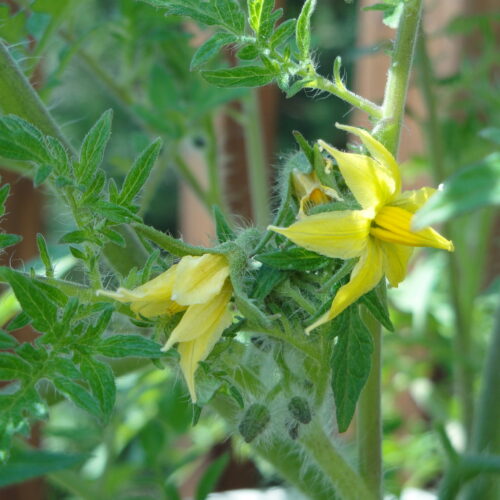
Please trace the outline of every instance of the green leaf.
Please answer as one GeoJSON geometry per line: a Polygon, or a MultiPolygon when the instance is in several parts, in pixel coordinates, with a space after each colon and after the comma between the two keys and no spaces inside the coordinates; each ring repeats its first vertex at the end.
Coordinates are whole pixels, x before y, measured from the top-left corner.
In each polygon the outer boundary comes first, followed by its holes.
{"type": "Polygon", "coordinates": [[[78,181],[87,184],[91,182],[96,171],[103,159],[105,150],[111,134],[111,126],[113,114],[112,110],[108,110],[103,113],[99,119],[86,135],[82,144],[80,152],[80,161],[75,173],[78,181]]]}
{"type": "Polygon", "coordinates": [[[273,29],[274,23],[272,23],[272,17],[271,15],[275,5],[275,0],[248,0],[248,21],[250,26],[257,36],[258,40],[267,40],[273,29]]]}
{"type": "Polygon", "coordinates": [[[162,140],[158,138],[143,151],[138,157],[126,177],[118,199],[118,203],[123,204],[127,204],[133,201],[134,197],[138,194],[146,182],[157,159],[162,146],[162,140]]]}
{"type": "Polygon", "coordinates": [[[0,189],[0,216],[4,215],[5,211],[5,206],[4,206],[9,194],[10,190],[10,185],[8,184],[4,184],[0,189]]]}
{"type": "Polygon", "coordinates": [[[312,252],[301,247],[296,247],[285,250],[281,250],[258,255],[255,259],[271,267],[282,270],[307,271],[316,270],[326,266],[330,261],[329,259],[314,252],[312,252]]]}
{"type": "Polygon", "coordinates": [[[289,19],[283,22],[279,26],[269,39],[269,45],[273,48],[277,48],[288,40],[294,34],[296,27],[296,19],[289,19]]]}
{"type": "Polygon", "coordinates": [[[229,463],[230,457],[229,453],[225,453],[220,456],[209,465],[198,483],[195,495],[195,500],[205,500],[208,496],[215,488],[219,479],[229,463]]]}
{"type": "Polygon", "coordinates": [[[216,231],[217,238],[219,243],[223,243],[227,241],[231,241],[235,239],[236,235],[231,226],[224,215],[221,210],[218,206],[214,205],[213,208],[213,215],[215,223],[216,231]]]}
{"type": "Polygon", "coordinates": [[[13,354],[9,353],[0,353],[0,380],[5,381],[11,381],[19,379],[24,379],[28,376],[31,371],[31,366],[19,357],[13,354]]]}
{"type": "Polygon", "coordinates": [[[287,274],[277,269],[263,265],[256,277],[256,281],[251,297],[261,301],[265,299],[273,289],[281,283],[287,278],[287,274]]]}
{"type": "Polygon", "coordinates": [[[259,50],[257,46],[254,44],[250,44],[241,48],[236,54],[239,59],[244,60],[253,60],[257,58],[259,54],[259,50]]]}
{"type": "Polygon", "coordinates": [[[304,88],[312,81],[311,78],[304,78],[294,82],[287,90],[286,88],[286,98],[290,98],[297,94],[299,92],[304,88]]]}
{"type": "Polygon", "coordinates": [[[116,393],[115,377],[112,370],[109,365],[88,357],[83,357],[80,363],[80,369],[86,381],[89,385],[94,396],[100,403],[101,410],[104,416],[104,420],[106,423],[109,419],[115,403],[116,393]]]}
{"type": "Polygon", "coordinates": [[[101,418],[101,413],[99,403],[83,386],[69,379],[61,377],[55,377],[51,379],[55,388],[73,402],[77,406],[96,417],[101,418]]]}
{"type": "Polygon", "coordinates": [[[55,323],[57,318],[57,310],[56,306],[47,296],[32,280],[13,270],[5,267],[0,267],[0,276],[8,282],[12,288],[16,297],[23,309],[33,320],[33,326],[38,330],[44,332],[49,331],[55,323]]]}
{"type": "Polygon", "coordinates": [[[240,39],[236,36],[228,33],[216,33],[197,49],[191,61],[190,70],[193,71],[206,63],[218,53],[222,47],[229,44],[235,43],[240,39]]]}
{"type": "Polygon", "coordinates": [[[35,451],[13,450],[8,462],[0,467],[0,487],[5,487],[10,485],[20,483],[41,476],[61,470],[67,469],[79,464],[88,458],[88,455],[78,454],[79,455],[56,453],[45,451],[35,451]]]}
{"type": "Polygon", "coordinates": [[[405,0],[389,0],[385,3],[380,3],[366,7],[362,10],[379,10],[383,12],[383,23],[393,29],[397,29],[399,25],[400,20],[403,10],[405,0]]]}
{"type": "Polygon", "coordinates": [[[54,270],[51,261],[46,242],[42,234],[41,233],[37,233],[36,239],[39,252],[41,260],[44,265],[47,278],[48,277],[52,277],[54,274],[54,270]]]}
{"type": "Polygon", "coordinates": [[[339,432],[345,432],[353,417],[358,399],[369,375],[371,364],[371,356],[373,349],[373,342],[370,331],[366,327],[360,318],[357,306],[350,306],[343,314],[343,327],[334,350],[331,362],[332,370],[332,387],[335,401],[337,422],[339,432]]]}
{"type": "Polygon", "coordinates": [[[442,190],[434,194],[429,200],[415,215],[412,221],[413,229],[420,229],[436,223],[445,221],[486,206],[500,205],[500,153],[496,152],[488,156],[481,161],[459,171],[445,182],[442,190]]]}
{"type": "Polygon", "coordinates": [[[311,31],[310,20],[316,6],[316,0],[306,0],[299,15],[296,26],[296,43],[300,53],[301,58],[305,60],[309,59],[309,55],[311,38],[311,31]]]}
{"type": "Polygon", "coordinates": [[[51,173],[53,169],[52,165],[47,164],[43,164],[38,167],[34,177],[33,183],[35,187],[39,187],[43,182],[45,182],[51,173]]]}
{"type": "Polygon", "coordinates": [[[4,350],[5,349],[10,349],[15,347],[19,344],[18,343],[17,339],[8,333],[4,331],[0,330],[0,349],[4,350]]]}
{"type": "Polygon", "coordinates": [[[18,235],[12,234],[8,234],[2,233],[4,234],[0,234],[0,248],[5,248],[16,244],[22,241],[22,237],[18,235]]]}
{"type": "Polygon", "coordinates": [[[35,127],[26,121],[14,115],[0,117],[0,156],[10,159],[25,161],[31,161],[37,163],[49,163],[51,158],[47,146],[44,135],[35,127]]]}
{"type": "Polygon", "coordinates": [[[94,243],[100,243],[100,240],[94,236],[93,232],[86,230],[76,230],[71,232],[67,233],[60,238],[59,242],[60,244],[75,243],[82,243],[86,241],[90,241],[94,243]]]}
{"type": "Polygon", "coordinates": [[[100,200],[92,205],[93,210],[115,224],[127,223],[131,220],[138,219],[138,217],[127,208],[118,204],[110,202],[104,200],[100,200]]]}
{"type": "Polygon", "coordinates": [[[108,227],[109,228],[102,228],[99,232],[112,242],[121,247],[124,248],[126,247],[126,242],[122,235],[118,232],[108,227]]]}
{"type": "Polygon", "coordinates": [[[234,0],[214,0],[210,2],[202,2],[198,0],[144,0],[157,7],[165,8],[168,14],[190,17],[196,21],[208,25],[216,25],[236,34],[243,34],[244,30],[245,18],[238,3],[234,0]]]}
{"type": "Polygon", "coordinates": [[[219,87],[255,87],[267,85],[272,82],[274,78],[278,76],[276,72],[271,70],[270,68],[258,66],[244,66],[226,69],[201,71],[201,74],[206,81],[219,87]]]}
{"type": "Polygon", "coordinates": [[[166,355],[161,350],[161,345],[147,338],[137,335],[115,335],[110,337],[103,339],[93,348],[99,353],[105,356],[113,358],[130,357],[160,358],[166,355]]]}
{"type": "Polygon", "coordinates": [[[73,361],[66,358],[59,357],[50,360],[45,366],[47,366],[46,373],[51,373],[60,375],[66,378],[77,379],[81,379],[82,375],[76,367],[73,361]]]}
{"type": "Polygon", "coordinates": [[[377,292],[377,287],[369,292],[362,296],[361,301],[367,308],[375,319],[381,323],[388,331],[394,332],[394,327],[390,318],[389,312],[386,301],[380,299],[377,292]]]}

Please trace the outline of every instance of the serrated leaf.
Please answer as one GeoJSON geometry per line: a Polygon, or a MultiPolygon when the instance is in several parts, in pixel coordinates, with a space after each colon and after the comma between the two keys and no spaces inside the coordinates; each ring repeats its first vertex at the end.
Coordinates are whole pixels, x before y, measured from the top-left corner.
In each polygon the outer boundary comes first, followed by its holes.
{"type": "Polygon", "coordinates": [[[146,182],[157,159],[162,146],[162,140],[158,138],[143,151],[140,153],[126,177],[121,191],[118,198],[118,203],[123,204],[131,203],[142,188],[146,182]]]}
{"type": "Polygon", "coordinates": [[[72,360],[66,358],[59,357],[50,360],[46,365],[46,373],[51,373],[60,375],[66,378],[77,379],[82,379],[82,374],[78,370],[72,360]]]}
{"type": "Polygon", "coordinates": [[[56,306],[40,289],[32,280],[13,270],[2,266],[0,269],[0,276],[8,282],[12,288],[16,297],[23,309],[33,320],[33,326],[38,330],[44,332],[48,331],[55,324],[57,317],[57,310],[56,306]]]}
{"type": "Polygon", "coordinates": [[[10,115],[0,117],[0,156],[10,159],[25,161],[31,161],[37,163],[49,163],[51,159],[44,136],[38,129],[26,121],[14,115],[10,115]]]}
{"type": "Polygon", "coordinates": [[[256,282],[251,297],[261,301],[265,299],[273,289],[281,283],[287,278],[287,274],[280,270],[263,265],[256,277],[256,282]]]}
{"type": "Polygon", "coordinates": [[[235,43],[240,39],[236,36],[228,33],[216,33],[197,49],[191,61],[190,70],[193,71],[206,63],[216,55],[217,55],[221,48],[229,44],[235,43]]]}
{"type": "Polygon", "coordinates": [[[206,81],[219,87],[256,87],[266,85],[272,82],[277,75],[277,73],[269,68],[258,66],[244,66],[226,69],[201,71],[201,74],[206,81]]]}
{"type": "Polygon", "coordinates": [[[115,403],[116,393],[115,377],[110,366],[97,360],[86,357],[80,361],[80,369],[91,389],[93,396],[99,401],[102,413],[103,413],[105,422],[109,420],[112,411],[115,403]]]}
{"type": "Polygon", "coordinates": [[[22,379],[26,378],[31,371],[30,365],[18,356],[10,353],[0,353],[0,380],[5,381],[10,381],[18,379],[22,379]]]}
{"type": "Polygon", "coordinates": [[[107,110],[101,116],[84,138],[80,152],[79,164],[75,171],[78,182],[87,184],[92,180],[95,172],[103,160],[105,150],[111,134],[111,126],[113,114],[112,110],[107,110]]]}
{"type": "Polygon", "coordinates": [[[37,168],[33,181],[33,183],[35,187],[39,187],[50,175],[53,169],[52,165],[46,164],[42,164],[37,168]]]}
{"type": "Polygon", "coordinates": [[[429,200],[415,215],[412,220],[412,226],[416,229],[420,229],[436,223],[445,221],[487,206],[500,206],[500,153],[493,153],[479,162],[462,169],[448,179],[443,185],[443,189],[435,193],[429,200]]]}
{"type": "Polygon", "coordinates": [[[306,61],[309,57],[311,37],[311,31],[310,20],[316,6],[316,0],[306,0],[299,15],[296,26],[296,43],[302,59],[306,61]]]}
{"type": "Polygon", "coordinates": [[[0,349],[4,350],[5,349],[10,349],[17,346],[19,344],[18,343],[17,339],[8,333],[4,331],[0,330],[0,349]]]}
{"type": "Polygon", "coordinates": [[[132,220],[138,219],[136,218],[138,217],[134,214],[127,208],[118,204],[110,202],[104,200],[100,200],[92,205],[94,211],[107,219],[112,222],[116,224],[126,223],[132,220]]]}
{"type": "Polygon", "coordinates": [[[279,25],[275,32],[272,35],[269,40],[269,45],[273,48],[277,48],[281,45],[285,43],[294,34],[296,26],[296,19],[288,19],[279,25]]]}
{"type": "Polygon", "coordinates": [[[88,455],[79,454],[73,455],[34,450],[27,451],[23,450],[13,450],[8,462],[0,467],[0,487],[5,487],[14,484],[20,483],[40,476],[69,468],[79,464],[88,458],[88,455]]]}
{"type": "Polygon", "coordinates": [[[69,379],[61,377],[53,377],[51,380],[57,390],[63,394],[77,406],[91,414],[99,418],[101,417],[100,407],[98,402],[83,386],[69,379]]]}
{"type": "Polygon", "coordinates": [[[309,251],[301,247],[297,247],[284,250],[257,255],[255,259],[271,267],[282,270],[308,271],[320,269],[325,266],[330,262],[329,259],[314,252],[309,251]]]}
{"type": "Polygon", "coordinates": [[[31,320],[30,316],[23,311],[21,311],[12,321],[11,320],[5,328],[9,331],[14,331],[18,329],[22,328],[27,325],[31,322],[31,320]]]}
{"type": "Polygon", "coordinates": [[[126,247],[126,242],[122,235],[116,231],[112,229],[108,228],[102,228],[99,232],[112,242],[121,247],[124,248],[126,247]]]}
{"type": "Polygon", "coordinates": [[[22,237],[18,235],[1,233],[0,236],[0,248],[5,248],[16,244],[22,241],[22,237]]]}
{"type": "Polygon", "coordinates": [[[215,223],[217,239],[218,239],[219,243],[223,243],[227,241],[231,241],[235,239],[236,235],[220,208],[214,204],[213,209],[213,215],[215,223]]]}
{"type": "Polygon", "coordinates": [[[376,288],[369,292],[364,295],[360,300],[367,308],[374,318],[378,321],[389,331],[394,332],[394,327],[389,316],[389,312],[386,301],[380,300],[376,288]]]}
{"type": "Polygon", "coordinates": [[[332,368],[332,386],[336,408],[337,425],[340,433],[346,431],[353,417],[359,397],[369,375],[371,364],[371,355],[373,351],[373,342],[371,334],[360,318],[357,306],[351,306],[344,313],[344,327],[335,346],[331,362],[332,368]]]}
{"type": "Polygon", "coordinates": [[[147,338],[137,335],[116,335],[100,340],[98,344],[94,347],[97,352],[105,356],[113,358],[132,357],[161,358],[166,355],[161,350],[161,345],[147,338]]]}
{"type": "Polygon", "coordinates": [[[274,8],[275,0],[248,0],[248,22],[259,40],[267,40],[272,31],[274,25],[271,14],[274,8]]]}

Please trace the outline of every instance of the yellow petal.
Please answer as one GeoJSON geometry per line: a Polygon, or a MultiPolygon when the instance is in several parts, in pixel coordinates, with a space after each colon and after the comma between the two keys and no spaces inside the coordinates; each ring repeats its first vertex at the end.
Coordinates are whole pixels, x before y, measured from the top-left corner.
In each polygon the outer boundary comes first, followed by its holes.
{"type": "Polygon", "coordinates": [[[383,276],[383,258],[382,251],[378,242],[370,238],[365,251],[354,268],[351,274],[350,281],[339,289],[333,300],[330,310],[313,324],[306,329],[306,334],[319,326],[333,319],[346,309],[363,295],[375,287],[383,276]]]}
{"type": "Polygon", "coordinates": [[[388,243],[380,241],[380,244],[383,252],[384,270],[391,286],[396,287],[403,281],[407,273],[408,262],[413,252],[413,247],[398,244],[388,243]]]}
{"type": "Polygon", "coordinates": [[[187,384],[193,403],[197,401],[195,386],[195,373],[199,362],[205,360],[221,336],[223,331],[232,323],[232,315],[226,303],[226,309],[217,322],[210,331],[207,331],[204,335],[187,342],[183,342],[179,344],[178,351],[180,355],[180,367],[187,384]]]}
{"type": "Polygon", "coordinates": [[[453,243],[442,236],[434,230],[430,228],[417,231],[411,231],[411,225],[412,213],[399,207],[384,206],[377,214],[370,229],[370,234],[377,238],[390,243],[396,243],[409,246],[422,247],[432,247],[452,251],[454,250],[453,243]]]}
{"type": "Polygon", "coordinates": [[[219,293],[223,286],[229,274],[229,269],[226,257],[220,255],[206,254],[200,257],[187,256],[182,258],[178,264],[175,282],[173,288],[172,299],[178,303],[184,305],[200,304],[208,301],[219,293]]]}
{"type": "Polygon", "coordinates": [[[417,190],[413,190],[405,191],[402,193],[394,200],[389,204],[392,206],[396,206],[404,209],[412,213],[414,213],[424,205],[427,201],[436,191],[434,188],[428,187],[424,187],[417,190]]]}
{"type": "Polygon", "coordinates": [[[384,145],[371,136],[368,132],[360,128],[339,124],[337,122],[336,127],[342,130],[344,130],[359,137],[371,156],[390,171],[395,183],[396,188],[395,193],[399,193],[401,190],[401,176],[399,167],[393,155],[386,149],[384,145]]]}
{"type": "Polygon", "coordinates": [[[114,292],[99,290],[97,295],[104,295],[123,303],[130,303],[131,310],[137,314],[150,318],[165,314],[173,314],[186,308],[171,300],[172,290],[175,279],[177,269],[177,265],[174,265],[165,272],[155,278],[132,290],[121,288],[114,292]]]}
{"type": "Polygon", "coordinates": [[[326,212],[304,217],[287,228],[281,228],[269,225],[268,229],[279,233],[285,236],[296,244],[307,249],[329,257],[346,259],[356,257],[362,254],[367,244],[371,219],[373,211],[356,211],[346,210],[342,211],[326,212]]]}
{"type": "Polygon", "coordinates": [[[340,152],[320,139],[319,144],[335,158],[346,183],[356,199],[364,209],[374,208],[376,209],[388,203],[395,195],[397,186],[391,172],[374,159],[364,155],[340,152]]]}
{"type": "Polygon", "coordinates": [[[205,303],[201,304],[196,304],[189,306],[178,325],[172,332],[167,342],[162,350],[166,351],[172,347],[176,342],[186,342],[208,335],[217,327],[228,310],[228,306],[232,293],[231,285],[227,282],[218,294],[205,303]]]}

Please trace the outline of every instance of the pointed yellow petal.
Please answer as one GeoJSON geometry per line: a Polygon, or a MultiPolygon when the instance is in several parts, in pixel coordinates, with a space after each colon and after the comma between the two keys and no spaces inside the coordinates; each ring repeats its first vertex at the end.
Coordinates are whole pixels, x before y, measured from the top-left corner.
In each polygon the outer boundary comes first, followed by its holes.
{"type": "Polygon", "coordinates": [[[201,304],[196,304],[189,306],[178,325],[172,332],[167,342],[162,350],[166,351],[172,347],[177,342],[185,342],[193,340],[199,337],[205,336],[215,329],[228,310],[228,306],[232,293],[232,289],[230,284],[226,283],[221,291],[214,297],[205,303],[201,304]]]}
{"type": "Polygon", "coordinates": [[[344,130],[359,137],[366,148],[374,159],[389,170],[395,182],[396,189],[394,193],[398,194],[401,190],[401,176],[399,167],[393,155],[386,149],[384,145],[371,136],[368,132],[360,128],[339,124],[337,122],[336,127],[342,130],[344,130]]]}
{"type": "Polygon", "coordinates": [[[320,139],[319,144],[335,158],[346,183],[356,199],[364,209],[372,208],[376,209],[388,203],[395,195],[397,186],[391,172],[374,159],[364,155],[340,152],[320,139]]]}
{"type": "Polygon", "coordinates": [[[397,287],[404,279],[406,277],[408,264],[410,258],[413,252],[413,247],[380,241],[380,244],[383,252],[384,268],[385,273],[389,282],[393,287],[397,287]]]}
{"type": "Polygon", "coordinates": [[[137,314],[150,318],[165,314],[173,314],[186,308],[178,304],[171,300],[172,290],[177,268],[175,264],[165,272],[155,278],[132,290],[120,288],[115,292],[100,290],[96,293],[107,296],[123,303],[130,303],[131,310],[137,314]]]}
{"type": "Polygon", "coordinates": [[[402,193],[394,200],[389,204],[392,206],[396,206],[404,209],[412,213],[414,213],[424,205],[427,201],[436,191],[434,188],[428,187],[424,187],[417,190],[413,190],[405,191],[402,193]]]}
{"type": "Polygon", "coordinates": [[[383,258],[382,251],[378,242],[370,238],[366,249],[351,273],[350,281],[339,289],[333,300],[330,310],[317,321],[306,329],[306,334],[319,326],[333,319],[362,296],[376,286],[383,276],[383,258]]]}
{"type": "Polygon", "coordinates": [[[362,254],[366,247],[373,211],[354,211],[346,210],[342,211],[326,212],[304,217],[287,228],[282,228],[271,226],[267,228],[285,236],[296,244],[307,249],[329,257],[346,259],[356,257],[362,254]]]}
{"type": "Polygon", "coordinates": [[[232,315],[226,303],[226,309],[217,322],[210,331],[207,331],[204,335],[187,342],[183,342],[179,344],[178,351],[180,355],[180,367],[187,384],[193,403],[197,400],[195,388],[195,373],[199,362],[204,360],[210,353],[214,346],[221,336],[223,331],[232,323],[232,315]]]}
{"type": "Polygon", "coordinates": [[[177,267],[176,279],[173,288],[172,299],[178,303],[184,305],[200,304],[208,301],[219,293],[229,275],[229,269],[226,257],[220,255],[206,254],[200,257],[187,256],[182,258],[177,267]]]}
{"type": "Polygon", "coordinates": [[[417,231],[411,231],[411,225],[412,213],[399,207],[385,206],[377,214],[370,229],[370,235],[387,242],[419,247],[432,247],[452,251],[454,250],[453,243],[442,236],[434,230],[430,228],[417,231]]]}

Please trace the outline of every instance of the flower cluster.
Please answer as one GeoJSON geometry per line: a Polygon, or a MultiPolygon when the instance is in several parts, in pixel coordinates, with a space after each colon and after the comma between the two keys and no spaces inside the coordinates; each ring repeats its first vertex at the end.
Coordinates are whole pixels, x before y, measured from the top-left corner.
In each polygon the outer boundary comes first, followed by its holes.
{"type": "Polygon", "coordinates": [[[165,352],[175,344],[179,342],[180,366],[193,402],[197,400],[195,388],[195,372],[199,362],[206,358],[224,331],[232,322],[232,314],[230,308],[232,289],[229,278],[229,269],[226,258],[222,255],[206,254],[199,257],[189,256],[183,257],[179,262],[152,280],[132,290],[120,288],[115,292],[99,291],[99,295],[104,295],[125,303],[130,303],[132,312],[147,318],[184,312],[180,321],[171,334],[163,349],[165,352]]]}
{"type": "Polygon", "coordinates": [[[361,209],[325,212],[301,217],[297,222],[286,228],[270,226],[270,229],[283,235],[298,245],[327,257],[344,259],[359,258],[351,274],[350,281],[339,289],[328,312],[308,328],[307,332],[333,319],[363,295],[375,287],[385,274],[391,286],[397,287],[406,275],[408,262],[414,247],[432,247],[453,251],[453,244],[431,228],[413,232],[411,225],[412,216],[427,200],[434,190],[426,187],[415,191],[401,191],[401,178],[399,168],[392,154],[366,131],[353,127],[336,125],[340,128],[358,136],[371,156],[342,152],[320,140],[320,146],[334,158],[345,181],[361,209]]]}

